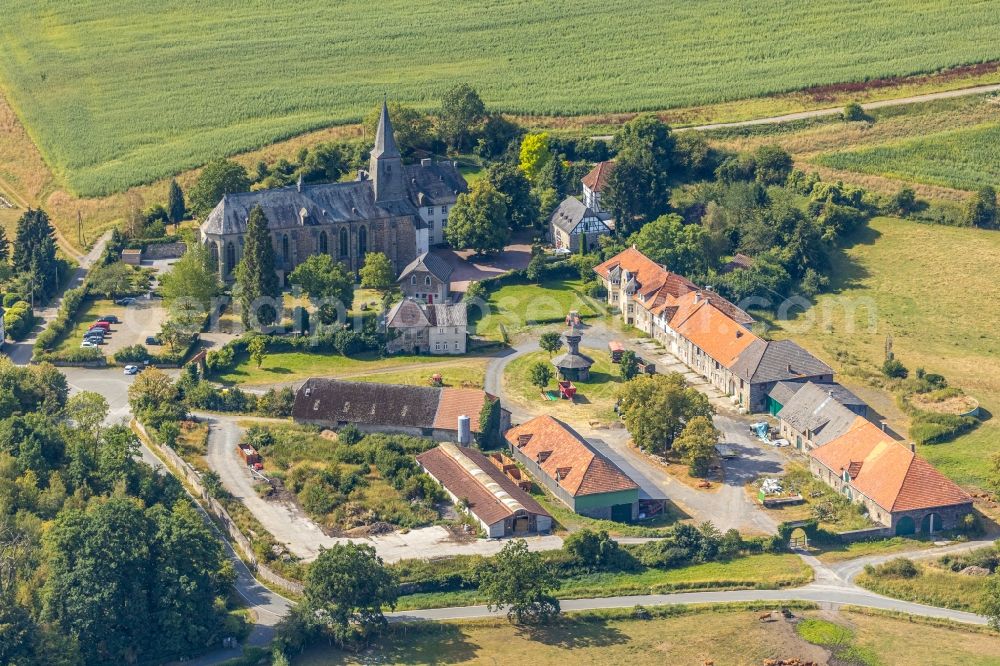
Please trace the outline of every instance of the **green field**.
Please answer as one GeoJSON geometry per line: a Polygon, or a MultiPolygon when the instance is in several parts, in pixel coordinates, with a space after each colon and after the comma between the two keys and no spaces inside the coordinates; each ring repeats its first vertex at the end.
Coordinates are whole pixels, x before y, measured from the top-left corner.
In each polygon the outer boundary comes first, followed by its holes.
{"type": "Polygon", "coordinates": [[[384,95],[429,109],[456,81],[473,83],[493,108],[528,114],[582,114],[664,108],[746,98],[821,85],[922,72],[1000,58],[1000,15],[991,1],[890,0],[805,3],[788,0],[758,0],[750,9],[725,0],[705,0],[700,3],[540,0],[418,2],[393,0],[374,6],[362,1],[277,3],[248,0],[237,3],[210,0],[196,6],[176,0],[135,0],[125,5],[97,1],[15,0],[5,3],[0,32],[0,84],[58,177],[77,193],[95,195],[150,181],[204,163],[210,157],[252,149],[314,128],[360,118],[384,95]]]}
{"type": "Polygon", "coordinates": [[[934,134],[914,139],[856,150],[820,155],[813,160],[823,166],[960,189],[972,190],[985,185],[996,187],[1000,184],[1000,124],[990,124],[973,128],[934,134]]]}
{"type": "Polygon", "coordinates": [[[470,307],[469,318],[474,333],[482,337],[498,340],[502,338],[501,327],[510,335],[524,332],[529,328],[545,324],[563,324],[566,316],[571,310],[576,310],[584,319],[601,313],[601,303],[582,293],[583,282],[579,279],[548,280],[540,285],[530,284],[517,284],[503,286],[490,294],[487,303],[489,308],[481,311],[474,305],[470,307]]]}

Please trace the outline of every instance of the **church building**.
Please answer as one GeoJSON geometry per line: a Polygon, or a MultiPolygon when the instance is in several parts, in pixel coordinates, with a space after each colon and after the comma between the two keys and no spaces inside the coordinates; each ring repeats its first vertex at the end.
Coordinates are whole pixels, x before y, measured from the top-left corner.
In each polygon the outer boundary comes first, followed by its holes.
{"type": "Polygon", "coordinates": [[[216,263],[222,280],[233,281],[235,268],[242,256],[246,226],[251,210],[260,204],[267,218],[276,258],[276,269],[283,284],[290,271],[313,254],[328,254],[354,272],[362,267],[366,252],[383,252],[388,256],[396,274],[429,248],[435,237],[432,229],[435,222],[441,224],[439,211],[451,209],[460,193],[467,191],[466,181],[452,162],[434,162],[426,158],[418,164],[404,165],[395,140],[387,105],[383,103],[368,172],[360,171],[355,181],[320,184],[302,184],[268,190],[225,195],[204,221],[200,229],[201,240],[216,263]]]}

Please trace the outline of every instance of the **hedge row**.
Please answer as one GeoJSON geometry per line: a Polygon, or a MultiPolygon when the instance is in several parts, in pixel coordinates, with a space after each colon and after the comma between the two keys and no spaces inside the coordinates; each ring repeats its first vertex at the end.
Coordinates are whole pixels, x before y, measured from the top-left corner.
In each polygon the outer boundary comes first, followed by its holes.
{"type": "Polygon", "coordinates": [[[29,303],[22,300],[16,302],[5,311],[3,317],[4,328],[6,336],[14,340],[22,340],[30,333],[34,326],[35,318],[29,303]]]}
{"type": "Polygon", "coordinates": [[[33,348],[35,359],[41,361],[40,355],[49,354],[58,341],[71,331],[75,318],[88,294],[89,289],[86,283],[82,286],[65,292],[57,315],[47,328],[38,335],[33,348]]]}

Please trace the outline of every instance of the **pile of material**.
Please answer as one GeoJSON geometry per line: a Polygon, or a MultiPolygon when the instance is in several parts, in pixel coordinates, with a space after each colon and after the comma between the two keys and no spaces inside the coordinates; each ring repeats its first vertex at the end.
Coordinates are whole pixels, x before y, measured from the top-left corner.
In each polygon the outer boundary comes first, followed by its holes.
{"type": "Polygon", "coordinates": [[[765,494],[772,495],[780,494],[783,489],[781,480],[776,478],[765,478],[761,484],[761,489],[765,494]]]}
{"type": "Polygon", "coordinates": [[[765,659],[763,663],[766,666],[820,666],[819,663],[809,660],[804,660],[796,658],[792,658],[790,659],[765,659]]]}

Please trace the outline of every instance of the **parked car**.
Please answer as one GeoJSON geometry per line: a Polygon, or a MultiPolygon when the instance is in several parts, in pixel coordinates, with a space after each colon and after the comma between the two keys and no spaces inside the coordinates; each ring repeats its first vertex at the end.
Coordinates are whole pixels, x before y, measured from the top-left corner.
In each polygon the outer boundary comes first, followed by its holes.
{"type": "Polygon", "coordinates": [[[97,321],[100,322],[106,322],[112,324],[117,324],[121,323],[118,317],[114,315],[101,316],[97,321]]]}
{"type": "Polygon", "coordinates": [[[137,299],[133,297],[124,297],[126,298],[117,299],[115,302],[117,305],[124,306],[129,306],[135,303],[137,299]]]}
{"type": "Polygon", "coordinates": [[[86,336],[95,335],[99,336],[103,338],[108,334],[107,330],[101,327],[91,327],[84,335],[86,336]]]}
{"type": "Polygon", "coordinates": [[[149,346],[157,346],[162,345],[160,341],[157,337],[153,336],[148,336],[145,340],[145,344],[149,346]]]}
{"type": "Polygon", "coordinates": [[[124,368],[124,375],[134,375],[138,374],[140,370],[139,366],[135,365],[125,365],[124,368]]]}
{"type": "Polygon", "coordinates": [[[95,348],[99,345],[89,340],[84,339],[81,343],[80,347],[83,348],[95,348]]]}
{"type": "Polygon", "coordinates": [[[110,331],[111,327],[111,323],[104,321],[95,321],[91,326],[91,328],[102,328],[106,330],[110,331]]]}
{"type": "Polygon", "coordinates": [[[94,335],[87,335],[82,339],[85,341],[91,342],[95,344],[99,345],[104,343],[104,338],[100,336],[94,335]]]}

